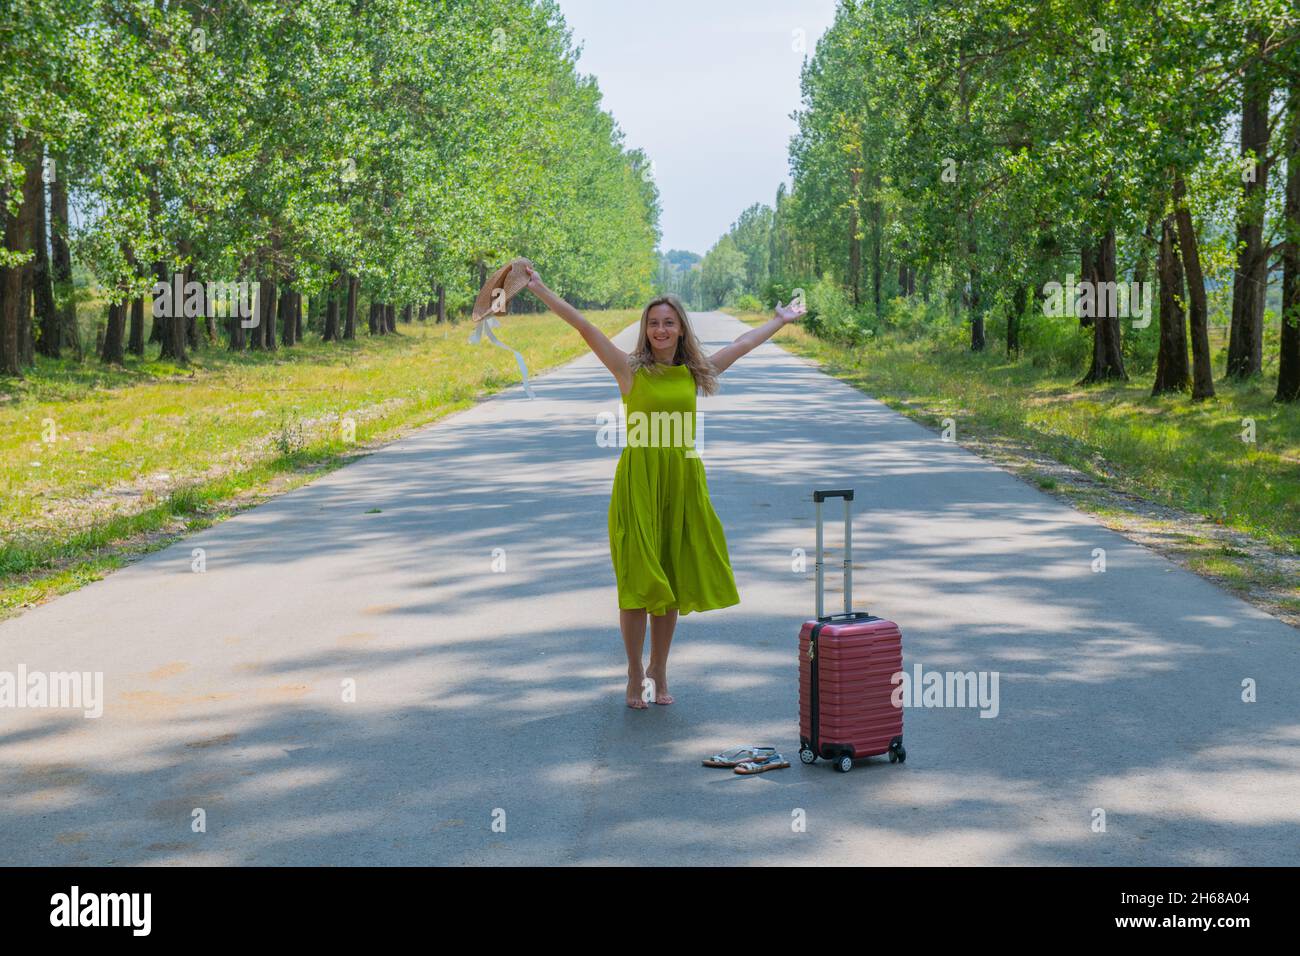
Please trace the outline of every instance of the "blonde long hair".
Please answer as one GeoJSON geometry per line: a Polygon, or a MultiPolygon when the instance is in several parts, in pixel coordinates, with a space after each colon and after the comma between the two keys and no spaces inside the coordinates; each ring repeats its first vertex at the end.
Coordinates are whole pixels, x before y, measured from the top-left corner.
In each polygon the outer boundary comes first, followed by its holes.
{"type": "Polygon", "coordinates": [[[663,294],[652,299],[644,308],[640,322],[637,347],[629,354],[629,363],[634,373],[641,368],[645,368],[648,374],[662,374],[649,342],[647,329],[649,312],[655,305],[668,304],[676,313],[682,330],[673,359],[673,364],[684,364],[689,368],[696,384],[697,393],[707,396],[715,394],[718,390],[718,373],[705,353],[688,319],[686,308],[678,297],[672,294],[663,294]]]}

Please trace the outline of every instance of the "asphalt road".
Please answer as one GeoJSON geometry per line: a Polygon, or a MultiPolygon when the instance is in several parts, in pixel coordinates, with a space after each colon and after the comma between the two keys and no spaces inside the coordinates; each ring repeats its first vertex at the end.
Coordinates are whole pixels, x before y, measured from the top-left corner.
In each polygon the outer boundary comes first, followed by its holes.
{"type": "MultiPolygon", "coordinates": [[[[0,709],[0,862],[7,864],[1300,864],[1300,647],[1297,632],[768,343],[727,371],[720,395],[699,400],[711,497],[726,530],[741,604],[679,619],[669,674],[676,705],[629,711],[605,521],[617,449],[598,446],[596,413],[617,410],[618,386],[591,355],[535,379],[536,402],[515,387],[286,495],[168,547],[94,584],[0,624],[0,672],[102,671],[103,716],[52,708],[0,709]],[[813,488],[854,487],[855,604],[901,623],[907,671],[998,673],[997,716],[984,719],[976,707],[909,707],[905,712],[906,764],[871,758],[847,774],[798,763],[796,642],[800,622],[813,613],[813,488]],[[793,759],[791,768],[748,778],[699,766],[704,755],[738,743],[773,743],[793,759]],[[204,549],[206,571],[192,571],[192,549],[204,549]],[[1242,702],[1245,680],[1255,681],[1257,702],[1242,702]],[[810,555],[805,571],[792,570],[798,548],[810,555]]],[[[746,329],[737,319],[713,312],[694,317],[710,351],[746,329]]],[[[828,541],[838,548],[840,504],[828,506],[828,541]]]]}

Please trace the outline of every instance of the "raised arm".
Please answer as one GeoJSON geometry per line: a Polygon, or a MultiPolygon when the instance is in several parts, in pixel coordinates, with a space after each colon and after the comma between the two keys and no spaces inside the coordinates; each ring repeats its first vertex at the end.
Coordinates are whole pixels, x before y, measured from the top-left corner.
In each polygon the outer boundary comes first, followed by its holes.
{"type": "Polygon", "coordinates": [[[778,302],[773,318],[762,326],[748,330],[731,343],[711,355],[710,359],[719,375],[737,360],[764,342],[783,326],[802,317],[806,310],[803,304],[793,299],[785,307],[778,302]]]}
{"type": "Polygon", "coordinates": [[[528,268],[529,280],[527,288],[531,291],[553,311],[579,332],[593,352],[614,376],[624,394],[630,392],[632,385],[632,376],[628,354],[619,348],[599,329],[583,316],[572,306],[554,293],[544,284],[536,271],[528,268]]]}

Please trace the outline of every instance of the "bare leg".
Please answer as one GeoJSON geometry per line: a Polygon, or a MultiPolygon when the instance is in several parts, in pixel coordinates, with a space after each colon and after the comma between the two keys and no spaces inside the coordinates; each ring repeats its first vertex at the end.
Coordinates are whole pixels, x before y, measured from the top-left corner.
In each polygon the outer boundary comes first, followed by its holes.
{"type": "Polygon", "coordinates": [[[620,609],[620,625],[628,661],[628,682],[626,696],[627,706],[634,709],[647,709],[648,705],[642,698],[643,681],[645,676],[642,659],[646,626],[646,608],[632,610],[620,609]]]}
{"type": "Polygon", "coordinates": [[[646,677],[654,682],[654,700],[656,704],[666,705],[674,703],[674,698],[668,692],[666,671],[670,647],[679,610],[673,609],[660,616],[651,615],[651,644],[650,663],[646,670],[646,677]]]}

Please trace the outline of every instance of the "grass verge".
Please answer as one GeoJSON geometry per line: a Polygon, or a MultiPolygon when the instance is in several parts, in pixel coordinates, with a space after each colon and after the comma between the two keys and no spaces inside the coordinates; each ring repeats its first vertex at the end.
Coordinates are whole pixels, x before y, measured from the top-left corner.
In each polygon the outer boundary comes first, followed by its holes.
{"type": "MultiPolygon", "coordinates": [[[[469,345],[470,322],[442,324],[398,323],[398,334],[328,344],[315,339],[273,352],[231,353],[215,345],[194,352],[187,367],[131,356],[124,368],[105,367],[92,357],[81,363],[43,359],[21,379],[0,382],[0,618],[87,583],[145,553],[300,484],[412,429],[435,421],[520,381],[513,355],[486,342],[469,345]]],[[[498,336],[523,354],[531,376],[584,354],[586,345],[561,318],[550,314],[506,316],[498,336]]],[[[584,313],[611,336],[639,317],[634,309],[584,313]]]]}
{"type": "MultiPolygon", "coordinates": [[[[821,340],[795,324],[780,331],[774,341],[913,419],[937,430],[951,428],[958,442],[1205,577],[1296,626],[1300,626],[1300,407],[1273,403],[1271,383],[1264,380],[1239,384],[1216,382],[1217,398],[1194,404],[1184,395],[1150,397],[1150,377],[1097,386],[1076,385],[1082,372],[1069,376],[991,351],[975,354],[955,343],[880,335],[859,349],[821,340]]],[[[739,319],[759,326],[771,316],[741,313],[739,319]]]]}

